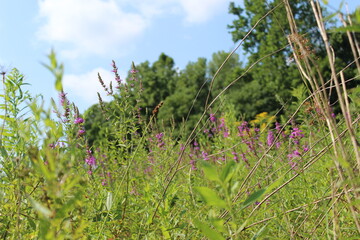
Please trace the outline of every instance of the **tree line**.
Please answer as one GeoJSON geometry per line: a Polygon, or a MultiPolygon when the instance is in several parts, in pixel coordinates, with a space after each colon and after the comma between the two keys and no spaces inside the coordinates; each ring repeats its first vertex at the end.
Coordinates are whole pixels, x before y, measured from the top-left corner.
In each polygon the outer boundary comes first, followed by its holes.
{"type": "MultiPolygon", "coordinates": [[[[206,105],[220,94],[223,89],[231,85],[218,99],[209,111],[220,111],[226,108],[232,109],[236,116],[245,120],[253,119],[256,114],[263,112],[267,112],[271,114],[287,114],[295,108],[292,102],[301,101],[301,95],[308,96],[309,90],[305,85],[295,63],[292,58],[292,50],[289,44],[289,37],[290,31],[285,8],[281,0],[266,1],[260,0],[244,0],[244,8],[231,1],[228,12],[236,18],[227,26],[235,44],[243,41],[241,46],[247,57],[246,62],[240,62],[240,56],[236,53],[232,54],[218,74],[218,70],[230,53],[222,50],[212,54],[212,59],[199,58],[193,62],[189,62],[183,70],[176,69],[175,60],[163,52],[154,63],[146,61],[135,66],[137,73],[136,77],[141,84],[128,87],[134,91],[142,91],[139,95],[133,99],[133,104],[139,108],[139,114],[145,119],[149,119],[157,105],[162,105],[157,114],[156,121],[167,127],[175,126],[179,131],[179,126],[185,127],[185,132],[191,129],[204,111],[206,105]]],[[[330,79],[331,75],[326,56],[311,8],[309,1],[305,0],[289,1],[300,34],[298,38],[307,46],[307,54],[313,55],[317,67],[316,71],[320,71],[325,79],[330,79]]],[[[330,42],[337,51],[336,64],[339,70],[349,65],[344,72],[345,76],[354,76],[355,66],[352,62],[351,48],[345,32],[333,31],[329,32],[330,42]]],[[[104,124],[102,113],[98,111],[99,105],[94,105],[87,110],[85,114],[89,120],[86,127],[95,134],[101,132],[100,125],[104,124]]],[[[329,17],[328,26],[336,30],[337,21],[329,17]]],[[[348,87],[352,88],[358,85],[358,81],[350,81],[348,87]]],[[[133,76],[130,70],[127,79],[127,85],[133,76]]],[[[334,93],[329,101],[336,103],[336,97],[334,93]]],[[[355,39],[360,39],[358,33],[355,39]]],[[[356,23],[355,14],[352,15],[356,23]]],[[[110,106],[115,103],[106,103],[110,106]]]]}

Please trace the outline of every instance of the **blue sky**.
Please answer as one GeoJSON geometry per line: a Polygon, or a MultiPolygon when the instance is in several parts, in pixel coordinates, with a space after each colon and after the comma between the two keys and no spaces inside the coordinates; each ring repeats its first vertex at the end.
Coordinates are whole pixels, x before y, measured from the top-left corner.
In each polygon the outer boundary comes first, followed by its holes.
{"type": "MultiPolygon", "coordinates": [[[[47,102],[50,97],[57,99],[57,94],[54,88],[54,78],[40,63],[47,63],[47,56],[53,48],[57,54],[59,61],[65,64],[65,75],[63,81],[64,89],[68,94],[69,99],[77,104],[82,111],[98,101],[96,92],[100,91],[104,95],[96,78],[99,71],[105,81],[114,80],[111,71],[111,60],[115,60],[122,78],[126,78],[125,73],[129,69],[131,62],[140,63],[146,60],[155,61],[162,52],[174,58],[176,64],[181,70],[190,61],[196,61],[198,57],[205,57],[209,60],[213,52],[221,50],[229,51],[235,47],[227,28],[227,24],[231,24],[234,17],[228,14],[228,6],[230,1],[224,0],[25,0],[0,0],[1,11],[0,16],[0,65],[9,70],[13,67],[18,68],[25,76],[25,81],[31,84],[28,88],[32,94],[42,94],[47,102]]],[[[360,4],[356,0],[348,0],[350,11],[360,4]]],[[[330,5],[338,8],[340,0],[329,0],[330,5]]],[[[234,1],[240,3],[243,1],[234,1]]]]}

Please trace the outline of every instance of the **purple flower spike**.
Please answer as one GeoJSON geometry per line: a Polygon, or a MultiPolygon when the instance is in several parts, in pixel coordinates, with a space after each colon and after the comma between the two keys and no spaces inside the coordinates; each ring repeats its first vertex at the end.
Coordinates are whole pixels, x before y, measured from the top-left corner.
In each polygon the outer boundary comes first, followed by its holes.
{"type": "Polygon", "coordinates": [[[202,151],[202,154],[203,160],[208,161],[209,160],[208,153],[207,153],[204,151],[202,151]]]}
{"type": "Polygon", "coordinates": [[[130,70],[130,73],[135,74],[138,72],[135,68],[134,68],[130,70]]]}
{"type": "Polygon", "coordinates": [[[96,158],[93,156],[89,156],[89,157],[85,159],[85,161],[88,165],[93,166],[96,164],[96,158]]]}
{"type": "Polygon", "coordinates": [[[293,128],[293,130],[289,137],[291,138],[295,138],[297,137],[301,138],[304,137],[304,134],[302,134],[302,130],[301,130],[298,128],[293,128]]]}
{"type": "Polygon", "coordinates": [[[268,132],[267,141],[267,145],[270,146],[273,144],[275,138],[274,135],[272,131],[270,131],[268,132]]]}
{"type": "Polygon", "coordinates": [[[74,122],[76,124],[80,124],[84,122],[84,119],[80,117],[79,117],[75,119],[74,122]]]}
{"type": "Polygon", "coordinates": [[[216,122],[216,119],[215,114],[210,114],[210,121],[212,122],[216,122]]]}
{"type": "Polygon", "coordinates": [[[80,129],[78,132],[78,135],[81,136],[85,134],[85,130],[84,129],[80,129]]]}

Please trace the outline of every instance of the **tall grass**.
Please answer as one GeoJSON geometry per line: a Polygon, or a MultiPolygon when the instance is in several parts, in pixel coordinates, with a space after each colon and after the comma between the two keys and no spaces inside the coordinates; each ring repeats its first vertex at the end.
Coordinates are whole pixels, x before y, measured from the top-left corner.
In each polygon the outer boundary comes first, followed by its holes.
{"type": "MultiPolygon", "coordinates": [[[[220,112],[213,105],[241,76],[236,79],[212,101],[206,100],[204,113],[189,135],[179,139],[173,137],[172,130],[164,127],[156,122],[156,113],[161,110],[161,104],[154,110],[150,119],[144,119],[140,114],[138,100],[143,88],[134,65],[131,71],[132,77],[128,82],[122,82],[113,61],[114,82],[116,86],[106,86],[99,75],[99,80],[105,92],[113,97],[113,103],[104,103],[99,93],[99,111],[102,117],[100,129],[103,137],[89,144],[86,123],[94,117],[90,111],[80,115],[75,104],[70,102],[62,87],[63,66],[57,62],[55,54],[51,53],[47,67],[55,76],[55,87],[59,92],[59,101],[54,100],[50,108],[45,108],[41,97],[34,97],[23,89],[23,75],[16,69],[2,75],[3,84],[0,149],[1,158],[0,187],[0,235],[4,239],[256,239],[358,239],[360,235],[359,214],[359,174],[360,166],[358,137],[359,133],[359,88],[348,90],[345,83],[357,79],[344,79],[343,70],[336,72],[334,60],[337,51],[329,45],[323,18],[318,3],[311,3],[328,56],[332,79],[324,79],[306,43],[305,37],[299,34],[288,3],[284,1],[292,33],[287,37],[303,80],[307,83],[309,95],[299,101],[296,111],[284,121],[265,112],[259,113],[253,121],[247,122],[236,118],[231,106],[225,105],[220,112]],[[341,113],[335,116],[329,103],[329,89],[337,93],[341,113]]],[[[358,61],[360,48],[348,31],[355,63],[360,73],[358,61]]],[[[245,74],[261,59],[246,69],[245,74]]],[[[352,24],[342,18],[345,25],[352,24]]]]}

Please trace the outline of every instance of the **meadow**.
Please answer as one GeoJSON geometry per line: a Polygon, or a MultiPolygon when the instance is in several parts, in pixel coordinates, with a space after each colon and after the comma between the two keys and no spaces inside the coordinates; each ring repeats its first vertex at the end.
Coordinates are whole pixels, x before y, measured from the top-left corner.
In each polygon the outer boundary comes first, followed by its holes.
{"type": "MultiPolygon", "coordinates": [[[[26,84],[20,71],[16,69],[2,73],[3,92],[1,96],[0,159],[1,163],[0,180],[0,237],[4,239],[217,239],[360,239],[360,191],[359,114],[360,86],[348,90],[346,82],[359,81],[359,45],[353,44],[354,65],[357,64],[357,73],[350,79],[345,79],[341,69],[336,70],[333,55],[337,52],[327,43],[326,31],[321,14],[314,10],[328,56],[328,65],[332,75],[326,80],[316,68],[312,54],[308,50],[305,38],[297,33],[297,27],[291,19],[291,10],[287,9],[292,32],[288,37],[294,60],[308,88],[307,95],[299,99],[292,115],[286,116],[261,112],[252,121],[237,118],[233,108],[227,105],[215,105],[220,97],[231,85],[223,89],[217,97],[205,103],[205,110],[189,134],[175,134],[174,129],[166,127],[156,118],[162,106],[158,105],[147,119],[141,116],[138,105],[133,102],[142,93],[132,86],[141,85],[138,71],[134,65],[129,79],[125,82],[120,80],[116,63],[112,63],[114,77],[113,86],[107,86],[100,80],[99,84],[103,85],[105,94],[112,96],[114,105],[110,108],[99,95],[99,111],[105,119],[101,130],[109,137],[96,144],[89,144],[85,123],[90,116],[79,113],[75,103],[70,102],[62,87],[63,65],[59,63],[54,52],[50,53],[47,68],[54,74],[55,86],[60,98],[52,101],[50,108],[45,106],[41,97],[23,90],[26,84]],[[331,93],[336,94],[338,110],[336,114],[328,100],[331,93]]],[[[349,33],[349,41],[354,40],[349,33]]],[[[216,76],[210,81],[217,81],[216,76]]]]}

